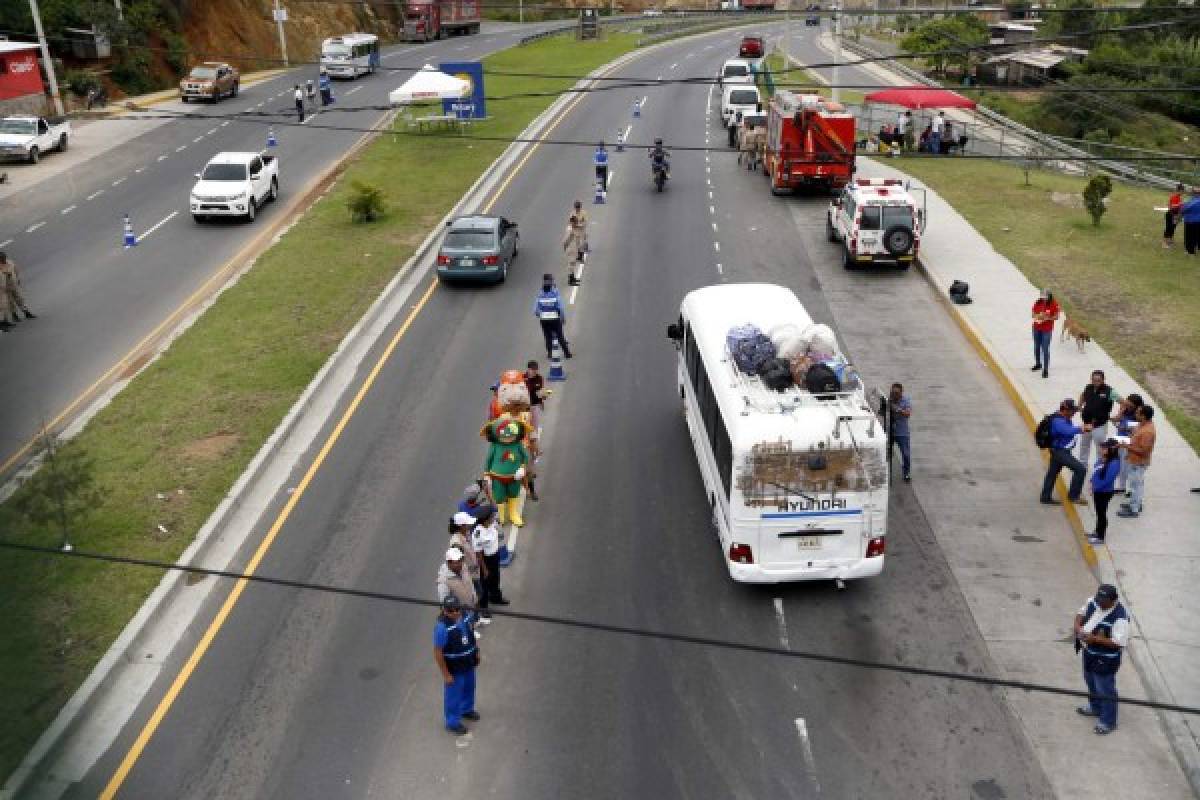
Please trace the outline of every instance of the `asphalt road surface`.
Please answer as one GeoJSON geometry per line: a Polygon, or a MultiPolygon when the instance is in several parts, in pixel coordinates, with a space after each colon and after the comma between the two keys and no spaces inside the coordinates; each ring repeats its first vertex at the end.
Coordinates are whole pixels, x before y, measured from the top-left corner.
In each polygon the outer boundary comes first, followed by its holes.
{"type": "MultiPolygon", "coordinates": [[[[441,730],[439,677],[431,661],[432,610],[252,585],[242,597],[134,765],[118,796],[129,798],[817,798],[1020,798],[1049,796],[1045,777],[1000,693],[969,685],[498,618],[484,631],[478,707],[484,719],[460,740],[441,730]]],[[[676,392],[673,351],[663,333],[687,290],[722,281],[765,280],[793,287],[816,320],[835,322],[796,235],[792,212],[803,199],[771,197],[765,181],[739,173],[711,109],[708,86],[651,89],[641,120],[628,120],[633,92],[600,92],[585,99],[553,133],[558,138],[594,141],[631,122],[633,139],[699,146],[709,131],[714,152],[676,151],[666,193],[654,192],[643,152],[616,154],[608,205],[591,207],[593,256],[567,315],[575,356],[550,405],[540,503],[527,505],[517,562],[502,577],[515,609],[874,660],[981,673],[992,672],[987,652],[919,507],[903,485],[893,492],[886,573],[840,592],[828,584],[751,587],[731,584],[724,569],[676,392]]],[[[522,250],[506,284],[493,288],[438,288],[413,323],[261,565],[260,573],[432,598],[451,503],[481,466],[484,446],[478,435],[493,379],[542,352],[531,306],[543,271],[566,275],[558,242],[571,199],[590,201],[590,151],[544,145],[506,189],[494,208],[521,223],[522,250]]],[[[630,63],[620,75],[709,75],[735,51],[739,31],[669,44],[630,63]]],[[[157,685],[132,723],[73,796],[92,797],[106,782],[166,689],[157,685]]],[[[169,657],[181,665],[194,645],[194,636],[169,657]]]]}
{"type": "MultiPolygon", "coordinates": [[[[39,318],[0,336],[0,369],[6,377],[5,398],[0,407],[0,470],[39,430],[84,393],[256,237],[280,210],[278,204],[265,206],[255,224],[220,220],[201,226],[191,220],[187,201],[196,174],[217,151],[263,151],[267,142],[267,124],[193,118],[165,124],[65,174],[43,182],[0,202],[0,245],[22,268],[26,299],[39,318]],[[142,242],[128,251],[122,247],[122,215],[128,213],[142,242]]],[[[280,125],[276,129],[282,199],[299,192],[363,137],[361,132],[280,125]]],[[[291,87],[317,75],[310,65],[249,87],[217,105],[170,103],[152,107],[148,113],[187,112],[220,117],[242,111],[277,112],[279,121],[296,122],[291,87]]],[[[481,35],[386,49],[383,67],[405,67],[446,60],[474,60],[515,43],[518,38],[542,27],[486,24],[481,35]]],[[[412,73],[386,71],[354,80],[333,82],[338,107],[387,105],[387,95],[412,73]]],[[[323,114],[309,124],[365,129],[380,123],[383,111],[323,114]]]]}

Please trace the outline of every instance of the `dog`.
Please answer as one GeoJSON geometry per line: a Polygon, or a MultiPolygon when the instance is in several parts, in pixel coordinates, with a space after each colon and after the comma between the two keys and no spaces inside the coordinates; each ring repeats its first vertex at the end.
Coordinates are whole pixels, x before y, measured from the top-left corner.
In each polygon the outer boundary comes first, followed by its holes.
{"type": "Polygon", "coordinates": [[[1086,343],[1092,340],[1088,331],[1078,322],[1070,318],[1064,318],[1064,322],[1060,339],[1060,341],[1064,341],[1068,338],[1074,339],[1080,352],[1084,352],[1086,343]]]}

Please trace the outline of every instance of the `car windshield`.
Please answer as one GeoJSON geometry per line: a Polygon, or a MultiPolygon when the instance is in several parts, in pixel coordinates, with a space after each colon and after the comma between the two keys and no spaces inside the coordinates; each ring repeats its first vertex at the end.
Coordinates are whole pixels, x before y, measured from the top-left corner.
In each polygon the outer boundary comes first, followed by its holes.
{"type": "Polygon", "coordinates": [[[326,46],[323,51],[323,55],[327,57],[338,58],[348,58],[350,55],[350,51],[348,47],[342,46],[326,46]]]}
{"type": "Polygon", "coordinates": [[[756,90],[748,89],[750,90],[736,90],[730,93],[729,103],[732,105],[755,105],[758,101],[758,95],[756,90]]]}
{"type": "Polygon", "coordinates": [[[452,230],[447,234],[444,246],[448,248],[468,250],[490,250],[495,248],[495,234],[490,231],[468,230],[452,230]]]}
{"type": "Polygon", "coordinates": [[[747,66],[740,64],[735,65],[725,65],[723,76],[727,77],[740,77],[749,75],[747,66]]]}
{"type": "Polygon", "coordinates": [[[246,166],[242,164],[209,164],[202,174],[202,180],[209,181],[242,181],[246,179],[246,166]]]}
{"type": "Polygon", "coordinates": [[[27,135],[34,135],[36,132],[36,124],[33,120],[10,119],[0,120],[0,133],[8,134],[27,135]]]}
{"type": "Polygon", "coordinates": [[[211,79],[216,77],[217,72],[215,68],[205,67],[194,67],[189,75],[190,78],[199,79],[211,79]]]}
{"type": "Polygon", "coordinates": [[[912,226],[912,217],[911,210],[904,206],[863,206],[860,229],[865,230],[885,230],[895,225],[912,226]]]}

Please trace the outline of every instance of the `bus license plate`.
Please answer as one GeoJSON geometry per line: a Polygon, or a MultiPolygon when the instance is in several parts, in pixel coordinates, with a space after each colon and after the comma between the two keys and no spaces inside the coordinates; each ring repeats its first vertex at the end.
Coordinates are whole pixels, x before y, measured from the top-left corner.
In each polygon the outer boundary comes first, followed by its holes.
{"type": "Polygon", "coordinates": [[[799,549],[804,550],[819,549],[821,545],[820,537],[816,536],[802,536],[800,537],[796,537],[795,540],[799,549]]]}

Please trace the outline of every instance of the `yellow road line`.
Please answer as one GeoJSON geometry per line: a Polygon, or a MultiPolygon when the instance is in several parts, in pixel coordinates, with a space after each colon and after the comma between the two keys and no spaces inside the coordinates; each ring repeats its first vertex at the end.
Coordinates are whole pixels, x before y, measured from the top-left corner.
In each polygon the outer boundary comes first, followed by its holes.
{"type": "MultiPolygon", "coordinates": [[[[335,427],[330,433],[314,460],[284,506],[244,570],[245,575],[253,575],[322,465],[410,326],[433,295],[439,284],[435,278],[382,353],[335,427]]],[[[178,696],[204,656],[240,598],[249,580],[245,577],[238,580],[211,623],[124,757],[98,800],[112,800],[121,787],[178,696]]],[[[536,142],[513,168],[483,208],[485,214],[491,209],[540,144],[536,142]]],[[[559,116],[544,133],[551,133],[586,95],[580,94],[560,112],[559,116]]]]}

